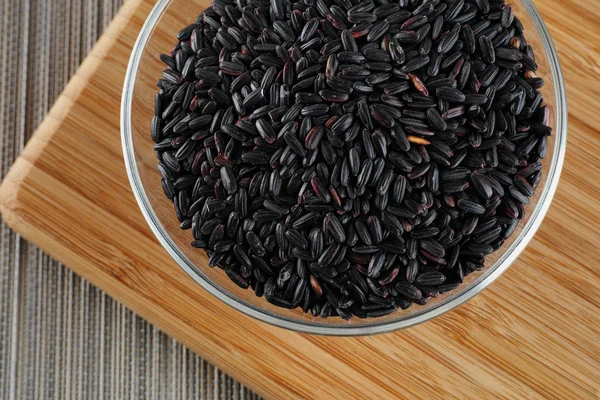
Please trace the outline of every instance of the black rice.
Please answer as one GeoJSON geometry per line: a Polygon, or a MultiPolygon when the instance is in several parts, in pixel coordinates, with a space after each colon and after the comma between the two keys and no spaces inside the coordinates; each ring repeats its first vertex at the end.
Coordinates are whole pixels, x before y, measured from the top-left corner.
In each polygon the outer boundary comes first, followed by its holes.
{"type": "Polygon", "coordinates": [[[482,269],[487,255],[499,249],[515,230],[542,176],[542,159],[547,154],[550,112],[538,90],[543,85],[531,47],[527,43],[513,8],[502,0],[410,1],[386,2],[327,0],[289,2],[265,0],[242,1],[218,0],[178,34],[175,50],[159,57],[166,67],[158,84],[150,133],[157,156],[162,190],[172,203],[181,228],[191,230],[192,246],[206,250],[210,267],[219,267],[240,288],[250,288],[276,306],[301,309],[318,317],[382,317],[457,288],[468,274],[482,269]]]}

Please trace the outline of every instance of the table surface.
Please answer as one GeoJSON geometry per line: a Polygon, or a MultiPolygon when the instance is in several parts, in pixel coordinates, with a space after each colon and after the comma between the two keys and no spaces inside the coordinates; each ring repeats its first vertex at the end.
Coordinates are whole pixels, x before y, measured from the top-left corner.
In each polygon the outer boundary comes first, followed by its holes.
{"type": "MultiPolygon", "coordinates": [[[[256,395],[104,293],[24,240],[2,223],[0,227],[0,399],[51,398],[157,398],[254,399],[256,395]]],[[[13,162],[79,65],[121,6],[124,0],[58,0],[48,1],[26,0],[0,0],[0,107],[2,118],[0,126],[0,177],[4,177],[13,162]]]]}

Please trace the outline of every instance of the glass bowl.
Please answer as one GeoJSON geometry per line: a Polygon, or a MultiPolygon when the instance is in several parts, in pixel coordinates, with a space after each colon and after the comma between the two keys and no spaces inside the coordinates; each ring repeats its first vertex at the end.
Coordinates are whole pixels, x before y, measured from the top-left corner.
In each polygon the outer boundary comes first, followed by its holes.
{"type": "Polygon", "coordinates": [[[555,49],[546,27],[531,0],[510,1],[525,28],[525,34],[529,44],[533,46],[539,66],[539,75],[544,78],[545,84],[541,91],[550,110],[550,125],[555,133],[549,138],[547,155],[543,162],[543,177],[527,209],[527,215],[501,249],[486,258],[486,269],[468,276],[459,288],[429,301],[425,306],[415,305],[387,316],[371,319],[354,318],[348,322],[336,316],[325,319],[302,313],[301,309],[289,310],[274,306],[261,297],[257,297],[252,290],[244,290],[235,285],[220,268],[208,268],[206,252],[189,246],[192,239],[190,231],[181,231],[171,203],[165,198],[156,166],[157,162],[150,134],[150,130],[157,79],[161,76],[163,66],[158,57],[160,53],[168,53],[174,46],[177,32],[192,21],[207,5],[207,0],[159,0],[148,17],[133,49],[126,76],[122,100],[121,119],[122,141],[126,166],[133,192],[150,227],[160,242],[177,263],[203,288],[228,305],[248,315],[277,326],[301,332],[331,335],[363,335],[387,332],[411,326],[436,317],[458,306],[473,297],[491,283],[510,266],[531,240],[546,214],[557,186],[564,158],[566,143],[567,111],[563,78],[555,49]]]}

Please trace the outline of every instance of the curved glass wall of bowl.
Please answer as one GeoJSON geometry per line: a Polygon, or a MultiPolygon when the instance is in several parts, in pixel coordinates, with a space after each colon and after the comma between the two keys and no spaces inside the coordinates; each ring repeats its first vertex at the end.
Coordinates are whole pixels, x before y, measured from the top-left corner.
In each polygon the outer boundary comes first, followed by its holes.
{"type": "Polygon", "coordinates": [[[479,293],[505,271],[525,248],[539,227],[549,207],[556,190],[565,155],[567,130],[567,109],[564,83],[557,55],[548,31],[533,3],[529,0],[511,2],[525,29],[525,35],[534,49],[539,66],[538,73],[546,82],[541,90],[545,103],[551,110],[549,123],[554,132],[548,141],[548,154],[542,162],[544,175],[526,211],[527,215],[519,224],[515,232],[500,250],[487,257],[485,270],[469,275],[458,289],[430,300],[426,306],[414,306],[380,318],[343,320],[338,317],[323,319],[304,313],[299,309],[291,310],[279,308],[256,296],[252,290],[244,290],[235,285],[220,268],[209,268],[205,252],[189,245],[192,239],[189,231],[181,231],[170,202],[164,197],[149,128],[154,114],[153,104],[156,91],[156,81],[164,67],[157,56],[172,49],[177,32],[203,10],[207,3],[197,0],[159,0],[151,12],[134,46],[127,72],[122,98],[121,123],[123,149],[127,171],[133,191],[142,212],[152,231],[176,263],[202,287],[224,303],[248,315],[273,325],[301,332],[328,335],[366,335],[388,332],[409,327],[427,321],[455,308],[479,293]]]}

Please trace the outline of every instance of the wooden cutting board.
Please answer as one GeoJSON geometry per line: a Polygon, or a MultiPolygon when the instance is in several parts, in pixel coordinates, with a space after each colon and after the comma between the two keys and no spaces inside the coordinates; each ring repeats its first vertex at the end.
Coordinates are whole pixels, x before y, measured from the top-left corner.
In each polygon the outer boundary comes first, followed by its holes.
{"type": "Polygon", "coordinates": [[[332,338],[293,333],[253,320],[220,303],[180,270],[154,238],[139,210],[130,189],[122,158],[119,130],[119,110],[121,90],[130,51],[153,2],[149,0],[129,0],[88,57],[3,182],[0,192],[1,215],[13,228],[103,290],[259,393],[271,398],[373,399],[418,398],[440,399],[523,398],[600,399],[600,128],[600,76],[600,7],[593,1],[540,0],[536,2],[558,47],[568,89],[570,113],[569,149],[561,183],[553,204],[536,237],[514,265],[487,290],[463,306],[435,320],[401,332],[361,338],[332,338]]]}

